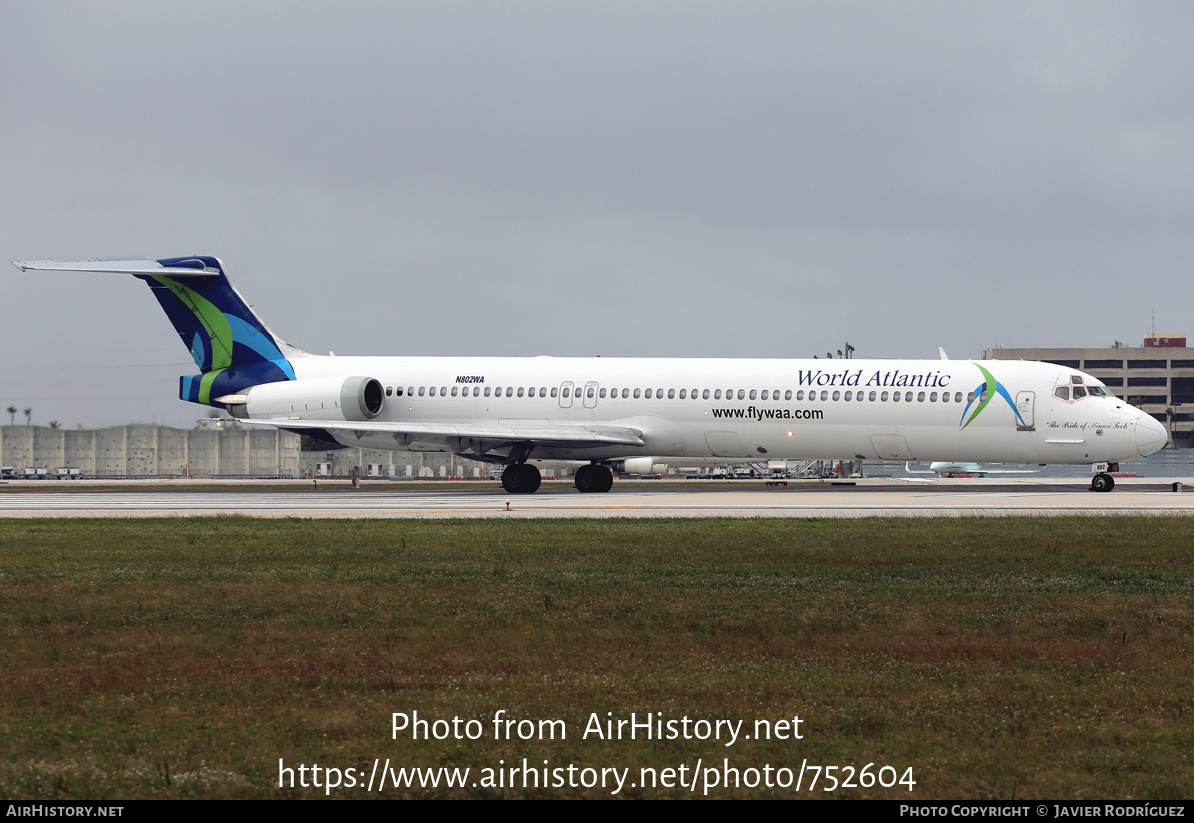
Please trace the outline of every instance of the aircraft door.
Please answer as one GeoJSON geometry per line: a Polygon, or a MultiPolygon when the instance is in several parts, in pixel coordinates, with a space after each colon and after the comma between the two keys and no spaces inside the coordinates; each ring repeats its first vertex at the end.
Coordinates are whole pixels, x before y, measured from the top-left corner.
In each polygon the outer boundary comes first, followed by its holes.
{"type": "Polygon", "coordinates": [[[585,384],[583,395],[583,404],[585,408],[594,409],[597,403],[598,389],[598,385],[596,381],[591,381],[585,384]]]}
{"type": "Polygon", "coordinates": [[[1034,392],[1030,391],[1019,391],[1016,396],[1016,409],[1019,415],[1017,421],[1017,431],[1035,431],[1034,420],[1034,392]]]}
{"type": "Polygon", "coordinates": [[[559,403],[562,408],[570,408],[572,405],[572,395],[574,391],[574,383],[571,381],[566,381],[561,384],[559,394],[559,403]]]}

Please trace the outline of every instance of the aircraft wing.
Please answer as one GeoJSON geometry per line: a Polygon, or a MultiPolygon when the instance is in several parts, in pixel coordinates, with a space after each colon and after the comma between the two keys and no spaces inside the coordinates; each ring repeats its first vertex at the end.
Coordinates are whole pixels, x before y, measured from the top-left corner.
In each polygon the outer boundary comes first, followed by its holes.
{"type": "Polygon", "coordinates": [[[273,426],[298,433],[304,430],[321,430],[326,432],[351,433],[361,440],[365,435],[392,434],[396,441],[404,445],[414,442],[444,443],[460,450],[463,441],[482,441],[492,448],[502,444],[527,443],[566,448],[589,448],[612,445],[639,447],[645,446],[641,431],[629,428],[604,426],[530,426],[462,423],[458,424],[443,424],[361,421],[333,421],[275,418],[271,419],[253,418],[243,422],[273,426]]]}

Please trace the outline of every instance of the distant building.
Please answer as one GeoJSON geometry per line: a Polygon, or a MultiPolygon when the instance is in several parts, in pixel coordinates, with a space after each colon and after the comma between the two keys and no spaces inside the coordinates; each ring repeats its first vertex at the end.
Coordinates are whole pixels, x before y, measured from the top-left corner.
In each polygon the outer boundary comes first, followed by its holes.
{"type": "Polygon", "coordinates": [[[1143,347],[1075,348],[995,348],[984,351],[983,359],[1044,361],[1082,370],[1101,380],[1119,397],[1139,407],[1166,426],[1171,434],[1168,448],[1190,448],[1194,442],[1194,349],[1187,348],[1185,334],[1146,334],[1143,347]]]}
{"type": "Polygon", "coordinates": [[[1145,335],[1143,346],[1146,348],[1186,348],[1186,336],[1183,334],[1161,333],[1150,333],[1145,335]]]}

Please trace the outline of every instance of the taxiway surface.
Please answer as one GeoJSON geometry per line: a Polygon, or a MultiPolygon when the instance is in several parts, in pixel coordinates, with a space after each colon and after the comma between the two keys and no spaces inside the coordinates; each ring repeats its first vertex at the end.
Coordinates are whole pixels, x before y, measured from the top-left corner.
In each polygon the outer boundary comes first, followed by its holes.
{"type": "Polygon", "coordinates": [[[582,495],[569,485],[546,483],[537,495],[511,495],[492,485],[400,487],[390,483],[355,490],[346,482],[273,488],[232,485],[217,489],[171,485],[169,481],[126,489],[114,488],[14,486],[0,488],[0,517],[141,517],[243,515],[263,517],[358,517],[383,518],[512,517],[806,517],[1050,515],[1194,515],[1194,493],[1174,492],[1170,483],[1120,483],[1112,493],[1098,494],[1073,481],[1036,480],[1023,482],[903,483],[864,480],[852,486],[794,484],[784,487],[703,484],[686,487],[682,485],[619,484],[608,494],[582,495]]]}

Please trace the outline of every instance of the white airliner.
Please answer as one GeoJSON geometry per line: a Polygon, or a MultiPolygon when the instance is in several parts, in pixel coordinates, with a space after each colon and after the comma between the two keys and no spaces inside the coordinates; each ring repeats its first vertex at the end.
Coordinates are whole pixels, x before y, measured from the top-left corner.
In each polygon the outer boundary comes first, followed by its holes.
{"type": "Polygon", "coordinates": [[[127,273],[148,283],[201,372],[180,378],[180,398],[225,410],[233,416],[347,445],[401,451],[436,451],[507,466],[501,480],[507,492],[535,492],[541,473],[528,459],[583,461],[574,480],[580,492],[608,492],[613,482],[611,465],[642,473],[655,464],[694,458],[757,459],[871,459],[985,463],[1092,464],[1094,491],[1110,491],[1116,464],[1153,453],[1166,445],[1166,430],[1158,421],[1113,396],[1097,379],[1076,370],[1043,362],[931,360],[861,360],[316,356],[294,348],[272,334],[230,284],[218,258],[197,256],[165,259],[13,262],[21,269],[127,273]]]}

